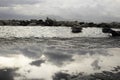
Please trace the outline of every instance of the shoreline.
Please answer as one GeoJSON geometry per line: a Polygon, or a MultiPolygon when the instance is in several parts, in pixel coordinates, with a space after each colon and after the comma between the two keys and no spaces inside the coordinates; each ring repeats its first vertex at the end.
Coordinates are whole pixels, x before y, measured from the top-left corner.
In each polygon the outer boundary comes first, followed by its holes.
{"type": "Polygon", "coordinates": [[[59,26],[72,27],[79,27],[83,28],[88,27],[93,27],[102,28],[106,27],[113,28],[120,28],[120,22],[108,22],[110,23],[104,22],[99,23],[91,22],[85,22],[81,21],[83,22],[79,21],[58,21],[54,19],[48,18],[44,19],[46,20],[38,19],[24,20],[14,20],[16,19],[10,20],[0,20],[0,26],[45,26],[43,27],[47,26],[51,26],[50,27],[54,26],[59,27],[59,26]]]}

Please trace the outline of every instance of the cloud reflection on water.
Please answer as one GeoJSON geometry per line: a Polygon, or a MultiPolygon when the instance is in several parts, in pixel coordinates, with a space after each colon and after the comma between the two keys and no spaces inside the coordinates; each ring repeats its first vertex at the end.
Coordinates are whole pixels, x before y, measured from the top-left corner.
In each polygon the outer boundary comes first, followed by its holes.
{"type": "Polygon", "coordinates": [[[114,67],[119,65],[120,63],[120,53],[119,55],[120,48],[109,48],[103,49],[105,48],[87,49],[73,49],[75,48],[62,49],[58,47],[57,48],[53,47],[51,47],[45,44],[41,45],[35,44],[27,44],[29,45],[20,46],[20,45],[16,47],[16,46],[11,47],[6,49],[0,48],[0,65],[1,65],[0,69],[7,68],[5,67],[12,68],[20,68],[16,71],[14,72],[21,74],[16,78],[20,80],[23,79],[40,79],[51,80],[53,75],[57,72],[62,71],[66,71],[70,74],[78,72],[84,72],[85,74],[89,74],[103,71],[104,70],[110,70],[114,67]]]}

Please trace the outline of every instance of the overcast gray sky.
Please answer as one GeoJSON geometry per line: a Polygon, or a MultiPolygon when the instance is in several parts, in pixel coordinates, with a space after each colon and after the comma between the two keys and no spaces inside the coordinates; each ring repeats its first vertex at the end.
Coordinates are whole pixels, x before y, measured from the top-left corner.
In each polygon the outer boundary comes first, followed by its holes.
{"type": "Polygon", "coordinates": [[[101,22],[105,22],[120,21],[120,0],[0,0],[0,19],[26,19],[37,18],[37,19],[41,18],[50,17],[54,18],[58,20],[71,20],[88,21],[101,22]]]}

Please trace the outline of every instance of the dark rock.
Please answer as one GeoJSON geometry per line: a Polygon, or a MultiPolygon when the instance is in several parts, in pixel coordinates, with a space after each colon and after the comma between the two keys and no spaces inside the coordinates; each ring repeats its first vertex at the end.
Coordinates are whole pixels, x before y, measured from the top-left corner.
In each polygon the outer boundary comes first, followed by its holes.
{"type": "Polygon", "coordinates": [[[29,64],[32,65],[33,65],[37,67],[42,66],[40,65],[46,61],[44,60],[37,60],[33,61],[29,64]]]}
{"type": "Polygon", "coordinates": [[[6,68],[4,69],[0,69],[0,80],[14,80],[14,78],[17,74],[14,72],[18,69],[16,68],[17,69],[6,68]]]}
{"type": "Polygon", "coordinates": [[[110,28],[103,28],[102,31],[104,33],[111,33],[113,37],[120,36],[120,31],[115,31],[110,28]]]}
{"type": "Polygon", "coordinates": [[[82,32],[82,28],[80,27],[72,27],[71,30],[72,28],[72,33],[78,33],[82,32]]]}
{"type": "Polygon", "coordinates": [[[70,75],[66,73],[60,72],[56,73],[55,74],[53,77],[53,80],[69,80],[70,75]]]}
{"type": "Polygon", "coordinates": [[[103,34],[104,33],[110,33],[111,32],[111,28],[106,28],[108,27],[102,29],[103,34]]]}
{"type": "MultiPolygon", "coordinates": [[[[66,73],[61,72],[55,73],[54,77],[53,75],[53,80],[120,80],[120,71],[113,71],[115,72],[111,71],[103,71],[99,73],[96,73],[88,75],[81,73],[83,74],[79,74],[79,73],[74,75],[66,73]]],[[[116,68],[120,68],[118,67],[113,67],[116,68]]]]}

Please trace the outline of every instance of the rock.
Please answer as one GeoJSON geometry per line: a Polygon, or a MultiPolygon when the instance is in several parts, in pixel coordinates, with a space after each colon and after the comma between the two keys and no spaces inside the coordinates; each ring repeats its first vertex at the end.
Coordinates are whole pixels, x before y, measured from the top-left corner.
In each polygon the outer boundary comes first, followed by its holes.
{"type": "Polygon", "coordinates": [[[3,22],[0,21],[0,26],[3,26],[4,25],[3,22]]]}
{"type": "Polygon", "coordinates": [[[82,28],[80,27],[72,27],[71,30],[72,28],[72,33],[78,33],[82,32],[82,28]]]}
{"type": "Polygon", "coordinates": [[[111,33],[112,35],[112,37],[120,36],[120,31],[115,31],[110,28],[103,28],[102,31],[104,33],[111,33]]]}
{"type": "Polygon", "coordinates": [[[102,31],[104,33],[110,33],[111,32],[111,28],[103,28],[102,31]]]}

